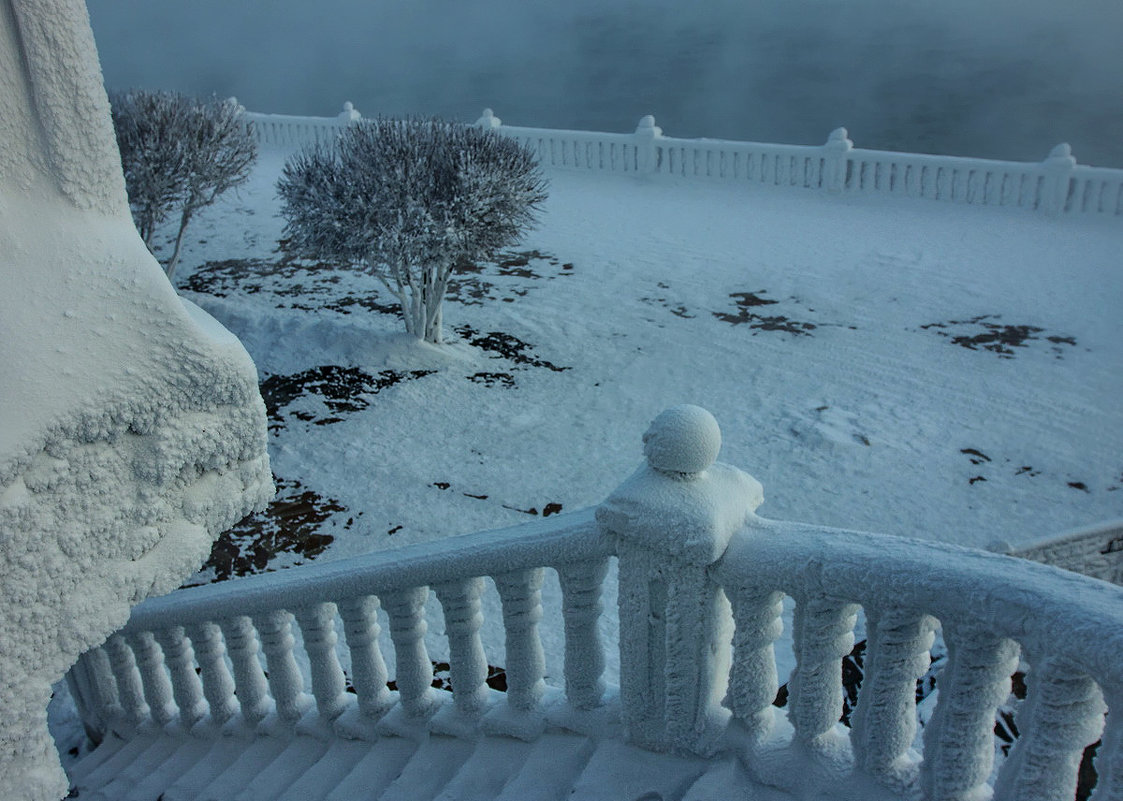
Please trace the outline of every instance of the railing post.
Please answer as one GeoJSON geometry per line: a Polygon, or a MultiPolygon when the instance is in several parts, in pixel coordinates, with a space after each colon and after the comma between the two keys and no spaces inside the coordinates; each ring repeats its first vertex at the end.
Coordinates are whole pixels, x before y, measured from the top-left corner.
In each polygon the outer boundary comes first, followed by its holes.
{"type": "Polygon", "coordinates": [[[191,639],[195,655],[199,665],[203,693],[208,705],[211,725],[220,727],[233,717],[238,711],[234,680],[226,663],[227,648],[224,643],[219,626],[214,623],[203,623],[188,628],[187,633],[191,639]]]}
{"type": "Polygon", "coordinates": [[[149,708],[150,720],[160,727],[166,726],[176,717],[176,713],[171,684],[166,671],[163,655],[152,632],[143,631],[126,637],[135,655],[136,665],[142,681],[144,696],[149,708]]]}
{"type": "Polygon", "coordinates": [[[655,124],[655,118],[651,115],[646,115],[640,119],[635,132],[637,155],[636,171],[641,174],[648,174],[656,172],[659,167],[659,163],[655,140],[662,137],[662,129],[655,124]]]}
{"type": "Polygon", "coordinates": [[[935,621],[929,616],[901,609],[878,610],[867,610],[867,647],[864,666],[864,675],[857,707],[851,719],[856,764],[862,769],[883,783],[898,789],[914,778],[915,768],[906,758],[916,736],[916,682],[931,665],[930,650],[934,637],[935,621]]]}
{"type": "Polygon", "coordinates": [[[355,109],[352,101],[346,101],[343,105],[342,110],[337,116],[337,120],[340,126],[344,127],[361,121],[362,117],[361,113],[355,109]]]}
{"type": "Polygon", "coordinates": [[[584,711],[595,709],[601,705],[605,688],[603,677],[604,664],[604,648],[599,636],[598,625],[603,608],[601,598],[602,585],[608,569],[608,559],[600,559],[595,561],[564,564],[558,567],[558,575],[563,597],[563,616],[565,636],[565,685],[567,700],[574,709],[584,711]]]}
{"type": "Polygon", "coordinates": [[[180,724],[186,732],[207,715],[207,704],[203,695],[203,689],[199,675],[195,671],[195,654],[191,643],[182,626],[174,626],[154,633],[156,641],[162,649],[165,663],[168,669],[174,701],[179,713],[180,724]]]}
{"type": "Polygon", "coordinates": [[[461,724],[470,726],[486,709],[489,696],[486,684],[487,662],[479,632],[483,621],[480,598],[484,584],[480,577],[438,585],[434,588],[444,613],[445,628],[449,646],[449,663],[455,713],[458,720],[448,722],[452,730],[461,731],[461,724]]]}
{"type": "Polygon", "coordinates": [[[475,122],[475,126],[487,130],[498,129],[502,123],[501,119],[495,116],[491,108],[484,108],[480,118],[475,122]]]}
{"type": "Polygon", "coordinates": [[[1018,664],[1019,650],[1017,643],[991,633],[966,627],[952,630],[945,623],[944,632],[949,652],[947,664],[938,677],[940,695],[935,712],[924,732],[924,757],[920,770],[920,783],[926,801],[970,801],[980,797],[992,769],[994,756],[993,732],[995,711],[1010,693],[1012,675],[1018,664]]]}
{"type": "Polygon", "coordinates": [[[1092,679],[1075,667],[1060,660],[1049,660],[1030,669],[1028,676],[1028,696],[1017,717],[1020,736],[999,774],[993,801],[1047,801],[1074,796],[1077,788],[1078,773],[1085,747],[1096,741],[1103,729],[1105,708],[1101,691],[1092,679]]]}
{"type": "Polygon", "coordinates": [[[334,629],[335,605],[330,603],[317,603],[297,610],[295,614],[309,659],[313,695],[315,700],[320,722],[325,725],[336,719],[347,706],[348,696],[345,690],[345,678],[339,663],[336,651],[337,636],[334,629]]]}
{"type": "Polygon", "coordinates": [[[427,625],[424,615],[424,607],[430,590],[423,586],[386,594],[382,600],[389,617],[391,636],[395,651],[396,682],[399,693],[400,706],[405,718],[414,721],[424,721],[432,714],[437,703],[432,690],[432,667],[424,641],[427,625]]]}
{"type": "Polygon", "coordinates": [[[773,644],[782,632],[782,592],[737,587],[725,589],[732,605],[735,624],[733,643],[733,665],[731,670],[729,691],[726,701],[735,719],[753,739],[762,740],[770,731],[774,722],[773,702],[778,692],[778,678],[773,644]]]}
{"type": "Polygon", "coordinates": [[[828,598],[797,599],[793,623],[793,645],[796,656],[796,667],[789,682],[788,718],[795,730],[795,742],[820,753],[828,751],[836,727],[843,712],[842,659],[853,649],[853,631],[857,609],[856,605],[828,598]]]}
{"type": "Polygon", "coordinates": [[[848,169],[848,160],[850,152],[853,148],[853,143],[848,137],[848,133],[846,127],[838,127],[831,132],[827,141],[823,146],[824,155],[825,173],[822,184],[830,194],[840,194],[845,187],[848,169]]]}
{"type": "Polygon", "coordinates": [[[1041,166],[1045,178],[1040,207],[1047,216],[1054,217],[1059,216],[1064,212],[1068,197],[1072,175],[1075,169],[1076,160],[1072,155],[1070,144],[1062,143],[1054,147],[1041,166]]]}
{"type": "Polygon", "coordinates": [[[373,725],[392,707],[393,699],[387,686],[387,670],[378,642],[381,629],[377,621],[377,613],[380,607],[379,598],[372,596],[362,596],[339,602],[339,610],[344,626],[344,631],[351,658],[351,677],[358,699],[358,711],[354,721],[350,720],[352,713],[346,711],[338,723],[344,731],[355,730],[355,734],[370,738],[373,733],[373,725]]]}
{"type": "MultiPolygon", "coordinates": [[[[502,606],[505,634],[505,659],[507,684],[505,716],[506,730],[525,739],[532,739],[544,729],[545,717],[536,711],[545,689],[544,679],[545,660],[537,625],[542,618],[541,591],[544,570],[537,568],[494,576],[502,606]]],[[[492,727],[497,731],[505,731],[501,725],[492,727]]]]}
{"type": "Polygon", "coordinates": [[[240,708],[242,721],[247,728],[252,729],[272,711],[275,705],[269,694],[267,681],[259,659],[260,646],[251,619],[245,616],[240,616],[220,622],[232,666],[237,698],[240,708]]]}
{"type": "Polygon", "coordinates": [[[283,728],[294,727],[311,705],[313,699],[304,692],[304,680],[293,654],[294,639],[291,632],[291,614],[284,609],[255,616],[254,621],[266,659],[268,685],[276,705],[277,718],[283,728]]]}
{"type": "Polygon", "coordinates": [[[715,462],[721,443],[720,429],[710,413],[696,406],[683,405],[670,408],[658,416],[644,436],[645,463],[600,506],[596,516],[601,528],[616,538],[619,558],[619,599],[622,714],[629,738],[641,746],[661,750],[672,748],[708,754],[730,714],[721,705],[728,681],[732,620],[727,599],[708,570],[722,556],[732,535],[747,522],[764,497],[759,482],[735,468],[715,462]]]}

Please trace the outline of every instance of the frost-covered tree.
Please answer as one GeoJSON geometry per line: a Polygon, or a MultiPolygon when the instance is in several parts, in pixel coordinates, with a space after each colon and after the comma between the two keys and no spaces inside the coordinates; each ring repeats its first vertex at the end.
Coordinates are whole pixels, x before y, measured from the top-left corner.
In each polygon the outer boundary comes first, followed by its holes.
{"type": "Polygon", "coordinates": [[[530,149],[495,132],[436,119],[378,119],[347,127],[333,144],[310,147],[288,160],[278,184],[289,247],[302,255],[339,260],[372,272],[399,300],[407,332],[438,345],[442,340],[442,302],[450,277],[460,265],[488,256],[516,241],[536,220],[540,205],[546,199],[546,182],[530,149]]]}
{"type": "Polygon", "coordinates": [[[184,235],[188,224],[199,210],[213,203],[219,195],[247,179],[256,156],[256,143],[243,116],[244,109],[233,99],[200,101],[177,93],[136,90],[111,96],[112,117],[126,182],[126,187],[135,224],[148,249],[155,253],[154,241],[157,230],[173,213],[178,213],[179,221],[173,252],[164,266],[170,279],[180,259],[184,235]]]}

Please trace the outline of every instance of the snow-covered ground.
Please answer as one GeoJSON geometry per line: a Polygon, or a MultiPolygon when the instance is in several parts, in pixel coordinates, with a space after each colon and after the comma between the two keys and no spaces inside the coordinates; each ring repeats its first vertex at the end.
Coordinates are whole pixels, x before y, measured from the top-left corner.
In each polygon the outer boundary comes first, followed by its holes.
{"type": "Polygon", "coordinates": [[[1063,219],[921,201],[827,195],[696,181],[553,172],[543,223],[514,250],[533,254],[463,275],[445,307],[447,345],[437,348],[406,339],[374,277],[355,272],[278,267],[281,230],[273,188],[285,155],[266,151],[250,184],[194,223],[179,282],[182,291],[238,334],[254,358],[276,409],[271,452],[275,474],[338,502],[323,529],[336,538],[320,558],[333,558],[524,521],[529,510],[572,510],[601,501],[640,462],[640,434],[666,406],[688,401],[711,409],[723,427],[722,459],[752,473],[766,488],[760,515],[984,546],[1001,538],[1017,545],[1123,513],[1123,264],[1123,228],[1117,220],[1063,219]],[[330,364],[348,371],[304,373],[330,364]]]}

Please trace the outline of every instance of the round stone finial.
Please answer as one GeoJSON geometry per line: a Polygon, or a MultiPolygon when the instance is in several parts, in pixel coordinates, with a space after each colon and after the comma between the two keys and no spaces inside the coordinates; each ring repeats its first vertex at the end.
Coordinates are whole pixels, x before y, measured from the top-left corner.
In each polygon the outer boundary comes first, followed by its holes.
{"type": "Polygon", "coordinates": [[[703,472],[715,462],[721,445],[721,433],[717,421],[709,411],[694,405],[684,404],[668,408],[658,415],[643,436],[644,453],[649,465],[657,471],[678,476],[690,476],[703,472]]]}

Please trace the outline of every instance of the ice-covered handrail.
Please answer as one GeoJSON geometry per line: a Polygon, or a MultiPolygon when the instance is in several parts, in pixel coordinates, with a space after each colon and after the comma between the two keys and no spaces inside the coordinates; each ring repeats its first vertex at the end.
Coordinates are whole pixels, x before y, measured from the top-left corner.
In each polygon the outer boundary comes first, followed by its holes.
{"type": "Polygon", "coordinates": [[[367,738],[382,730],[408,733],[432,729],[454,734],[484,729],[530,739],[545,728],[543,650],[537,627],[541,613],[542,568],[556,569],[563,593],[562,623],[566,634],[566,704],[559,713],[575,720],[602,703],[604,658],[598,632],[601,586],[615,545],[598,530],[591,509],[513,527],[329,563],[182,590],[137,606],[127,625],[104,646],[86,654],[69,678],[88,730],[97,737],[109,729],[123,736],[151,727],[187,730],[210,737],[232,727],[284,735],[303,723],[315,732],[367,738]],[[490,710],[486,663],[480,638],[482,577],[492,576],[500,595],[507,640],[507,702],[490,710]],[[432,666],[425,644],[425,605],[432,587],[445,615],[454,693],[450,709],[438,712],[441,698],[431,690],[432,666]],[[396,694],[387,689],[388,671],[378,645],[380,608],[385,609],[394,646],[396,694]],[[337,656],[336,612],[341,618],[351,667],[346,677],[337,656]],[[299,626],[305,658],[297,661],[293,625],[299,626]],[[311,696],[298,661],[307,663],[311,696]],[[349,676],[355,694],[344,692],[349,676]]]}
{"type": "Polygon", "coordinates": [[[648,461],[598,509],[598,522],[617,537],[620,575],[621,695],[629,737],[646,747],[707,753],[732,748],[759,779],[798,793],[821,792],[840,781],[873,780],[905,796],[919,790],[929,800],[983,797],[993,764],[995,709],[1006,700],[1019,659],[1028,663],[1028,696],[1017,722],[1021,735],[996,780],[993,797],[1007,801],[1043,801],[1073,797],[1082,753],[1104,730],[1105,700],[1112,711],[1096,761],[1099,777],[1096,799],[1121,797],[1123,764],[1123,588],[1017,558],[932,542],[761,519],[753,514],[762,497],[759,483],[736,469],[713,461],[721,438],[710,415],[695,407],[680,407],[661,414],[644,437],[648,461]],[[938,679],[938,704],[924,734],[923,761],[911,750],[917,732],[916,683],[927,668],[935,628],[941,627],[950,656],[938,679]],[[786,593],[796,601],[792,639],[797,664],[788,684],[786,730],[776,725],[773,703],[778,689],[773,643],[781,633],[781,600],[786,593]],[[849,732],[838,724],[843,708],[842,660],[851,652],[858,609],[866,614],[865,675],[849,732]]]}
{"type": "MultiPolygon", "coordinates": [[[[845,128],[835,129],[822,146],[781,144],[701,138],[689,139],[665,136],[651,115],[643,117],[632,134],[520,127],[503,124],[490,108],[473,124],[512,137],[531,148],[545,167],[637,175],[667,175],[819,190],[834,194],[868,194],[1040,211],[1051,216],[1066,214],[1123,216],[1123,170],[1078,165],[1066,143],[1056,146],[1042,162],[1022,162],[874,150],[855,148],[845,128]]],[[[303,145],[331,142],[341,129],[362,117],[348,104],[336,118],[247,113],[261,144],[295,149],[303,145]]]]}

